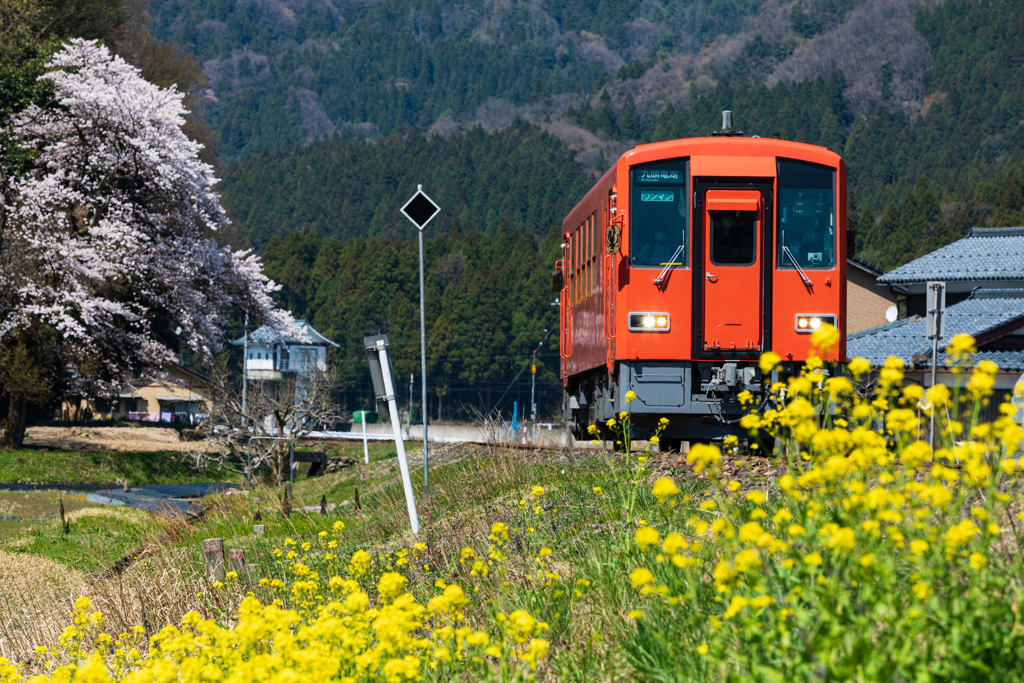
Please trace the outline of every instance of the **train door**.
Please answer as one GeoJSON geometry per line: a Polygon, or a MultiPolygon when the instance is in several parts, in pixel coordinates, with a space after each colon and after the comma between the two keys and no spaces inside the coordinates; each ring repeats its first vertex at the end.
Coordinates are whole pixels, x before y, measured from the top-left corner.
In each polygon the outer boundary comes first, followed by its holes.
{"type": "Polygon", "coordinates": [[[703,264],[704,278],[702,289],[702,344],[704,352],[762,351],[763,327],[763,297],[762,292],[764,213],[764,204],[760,190],[709,189],[705,196],[703,216],[703,264]]]}

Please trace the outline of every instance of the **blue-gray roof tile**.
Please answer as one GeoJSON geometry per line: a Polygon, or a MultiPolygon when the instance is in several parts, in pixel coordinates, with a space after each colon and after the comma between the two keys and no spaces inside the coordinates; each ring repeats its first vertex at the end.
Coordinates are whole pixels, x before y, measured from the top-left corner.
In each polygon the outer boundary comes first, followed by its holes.
{"type": "MultiPolygon", "coordinates": [[[[282,345],[329,345],[339,348],[338,344],[325,337],[316,330],[306,320],[300,319],[295,321],[295,326],[305,331],[308,336],[308,341],[298,339],[281,333],[266,325],[262,326],[249,334],[249,343],[267,346],[282,345]]],[[[245,341],[244,337],[232,341],[233,345],[243,345],[245,341]]]]}
{"type": "Polygon", "coordinates": [[[994,228],[984,229],[974,228],[968,236],[880,276],[877,281],[884,284],[908,284],[928,281],[1015,280],[1024,280],[1024,228],[994,228]]]}
{"type": "MultiPolygon", "coordinates": [[[[890,356],[900,357],[909,366],[914,356],[918,356],[920,365],[930,366],[931,343],[926,337],[926,321],[918,315],[909,318],[854,333],[847,337],[847,357],[864,357],[875,366],[881,365],[890,356]],[[929,359],[920,362],[925,356],[929,359]]],[[[945,338],[947,342],[956,334],[969,334],[975,338],[1018,319],[1024,327],[1024,290],[976,290],[970,298],[946,309],[945,338]]],[[[1007,370],[1024,370],[1024,350],[1000,350],[996,339],[992,349],[982,348],[977,356],[978,360],[989,358],[1007,370]]],[[[939,351],[939,365],[945,365],[945,354],[939,351]]]]}

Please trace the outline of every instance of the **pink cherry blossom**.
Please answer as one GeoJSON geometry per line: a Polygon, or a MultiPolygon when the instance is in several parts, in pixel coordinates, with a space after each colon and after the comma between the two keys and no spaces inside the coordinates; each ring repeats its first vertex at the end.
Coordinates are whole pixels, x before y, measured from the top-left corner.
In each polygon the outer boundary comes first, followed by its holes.
{"type": "Polygon", "coordinates": [[[29,168],[16,176],[13,169],[3,168],[6,185],[0,197],[0,343],[26,328],[45,326],[56,333],[69,374],[84,388],[99,393],[112,393],[133,376],[178,359],[166,342],[176,330],[181,344],[206,361],[219,349],[231,309],[248,311],[253,321],[291,329],[291,315],[277,309],[270,295],[280,287],[264,275],[257,255],[219,246],[212,236],[229,223],[217,196],[213,168],[199,159],[200,145],[181,132],[185,114],[180,91],[157,87],[142,78],[140,71],[96,42],[77,39],[65,45],[49,62],[44,78],[52,83],[53,99],[46,107],[32,106],[13,119],[6,135],[33,156],[29,168]]]}

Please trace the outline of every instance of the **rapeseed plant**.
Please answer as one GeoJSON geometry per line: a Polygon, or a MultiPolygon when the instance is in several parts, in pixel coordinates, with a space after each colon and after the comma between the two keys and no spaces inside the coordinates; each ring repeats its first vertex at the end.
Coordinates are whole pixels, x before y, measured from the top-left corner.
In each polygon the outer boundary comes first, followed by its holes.
{"type": "MultiPolygon", "coordinates": [[[[761,450],[778,454],[776,473],[755,488],[722,477],[722,453],[738,450],[738,440],[693,445],[685,459],[707,488],[701,491],[666,476],[650,481],[651,448],[632,450],[629,410],[608,422],[618,453],[605,453],[601,481],[547,483],[518,490],[498,520],[489,520],[478,543],[460,542],[441,571],[427,565],[428,543],[390,551],[353,548],[343,552],[343,523],[308,540],[287,538],[273,555],[282,573],[250,587],[234,575],[214,590],[232,598],[234,607],[209,619],[192,612],[179,625],[166,625],[145,642],[142,628],[116,637],[102,633],[104,618],[83,598],[58,645],[38,651],[38,681],[93,681],[326,679],[348,681],[600,679],[772,681],[839,679],[932,680],[1020,679],[1024,663],[1020,542],[1016,527],[1024,517],[1020,497],[1024,435],[1008,402],[992,423],[979,423],[980,407],[994,399],[997,366],[973,361],[975,340],[957,336],[946,353],[961,380],[953,387],[904,385],[904,363],[892,358],[874,372],[865,359],[852,359],[844,368],[813,357],[799,375],[766,387],[768,402],[740,395],[747,412],[740,423],[761,450]],[[584,515],[567,524],[559,509],[575,496],[584,515]],[[925,431],[935,413],[935,449],[925,431]]],[[[839,336],[828,328],[813,335],[821,357],[827,359],[839,336]]],[[[0,683],[22,682],[25,671],[0,658],[0,683]]],[[[782,361],[769,351],[759,361],[766,375],[782,361]]]]}
{"type": "MultiPolygon", "coordinates": [[[[1024,466],[1024,432],[1013,419],[1014,407],[1004,403],[995,422],[978,425],[979,408],[991,399],[998,366],[986,360],[973,367],[974,339],[957,336],[948,351],[964,381],[953,387],[903,387],[903,361],[890,358],[878,372],[874,389],[862,396],[854,386],[872,370],[863,358],[850,361],[846,375],[827,376],[824,365],[812,358],[799,376],[769,388],[774,398],[763,411],[751,408],[741,423],[754,439],[774,439],[787,462],[767,491],[740,492],[741,485],[719,478],[720,449],[712,443],[693,447],[687,459],[695,471],[708,473],[713,496],[681,517],[669,516],[661,529],[634,538],[636,567],[629,576],[638,598],[632,607],[641,614],[626,646],[641,677],[682,680],[918,680],[1017,679],[1024,659],[1024,629],[1018,608],[1024,593],[1016,579],[1023,569],[1014,520],[1021,518],[1019,474],[1024,466]],[[652,542],[658,533],[665,533],[683,562],[651,562],[652,542]],[[937,434],[934,453],[923,430],[933,409],[937,434]],[[677,651],[665,649],[665,642],[678,643],[677,651]]],[[[765,373],[777,366],[781,359],[767,352],[760,362],[765,373]]],[[[828,332],[815,339],[820,348],[833,341],[828,332]]],[[[664,497],[664,483],[650,491],[657,500],[664,497]]]]}

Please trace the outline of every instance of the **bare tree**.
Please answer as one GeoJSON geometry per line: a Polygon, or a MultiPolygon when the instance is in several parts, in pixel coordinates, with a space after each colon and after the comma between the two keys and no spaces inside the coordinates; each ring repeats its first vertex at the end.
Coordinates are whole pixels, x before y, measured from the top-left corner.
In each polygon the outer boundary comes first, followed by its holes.
{"type": "MultiPolygon", "coordinates": [[[[281,373],[272,378],[248,379],[244,411],[242,401],[242,386],[239,376],[222,367],[213,373],[210,401],[210,423],[205,431],[207,450],[191,449],[190,454],[197,466],[216,466],[240,474],[246,474],[250,439],[254,437],[293,438],[296,442],[312,433],[333,427],[341,418],[340,409],[333,399],[340,385],[335,367],[319,367],[313,364],[302,373],[281,373]]],[[[272,466],[277,485],[282,482],[286,468],[288,449],[284,442],[253,441],[251,468],[254,472],[264,465],[272,466]]]]}

